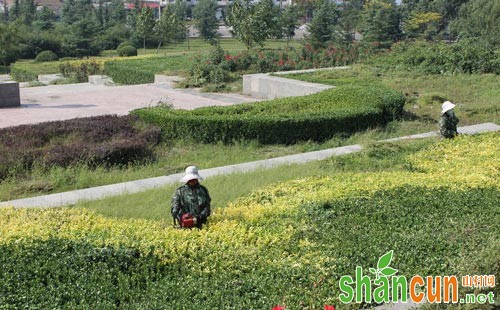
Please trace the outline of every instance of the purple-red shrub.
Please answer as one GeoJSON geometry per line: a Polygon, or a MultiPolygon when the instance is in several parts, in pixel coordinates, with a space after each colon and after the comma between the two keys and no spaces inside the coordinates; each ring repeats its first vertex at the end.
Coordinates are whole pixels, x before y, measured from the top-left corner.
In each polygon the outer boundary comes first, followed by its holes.
{"type": "Polygon", "coordinates": [[[72,119],[72,120],[49,122],[33,125],[24,125],[0,129],[0,180],[10,175],[16,175],[28,172],[36,163],[42,167],[61,166],[66,166],[77,163],[85,164],[91,167],[102,166],[126,165],[130,163],[144,161],[153,158],[153,148],[160,140],[160,130],[156,127],[137,123],[137,118],[133,116],[125,116],[108,115],[102,116],[72,119]]]}

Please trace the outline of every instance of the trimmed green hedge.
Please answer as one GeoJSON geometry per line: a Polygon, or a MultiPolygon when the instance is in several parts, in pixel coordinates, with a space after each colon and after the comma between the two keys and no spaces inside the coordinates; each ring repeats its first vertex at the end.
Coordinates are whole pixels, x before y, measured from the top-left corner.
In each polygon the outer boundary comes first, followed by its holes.
{"type": "Polygon", "coordinates": [[[217,141],[229,143],[235,140],[255,139],[264,144],[283,143],[287,144],[305,140],[323,141],[339,133],[349,133],[368,128],[385,124],[401,115],[405,99],[401,93],[382,86],[354,86],[350,85],[327,90],[317,94],[300,97],[285,98],[255,103],[242,104],[228,107],[213,107],[201,108],[190,111],[165,109],[160,107],[140,109],[131,112],[147,122],[160,126],[166,139],[186,138],[205,143],[211,143],[217,141]]]}
{"type": "Polygon", "coordinates": [[[109,61],[104,64],[106,74],[112,78],[114,82],[121,84],[128,85],[154,83],[154,72],[147,70],[142,70],[141,68],[134,66],[128,66],[124,65],[124,61],[109,61]]]}
{"type": "Polygon", "coordinates": [[[111,77],[114,82],[126,85],[153,83],[155,74],[165,71],[186,69],[191,61],[187,55],[175,55],[177,56],[158,57],[136,58],[132,59],[108,61],[104,63],[105,74],[111,77]]]}
{"type": "Polygon", "coordinates": [[[26,82],[33,81],[38,79],[38,75],[34,72],[33,72],[28,69],[23,65],[18,63],[13,63],[15,64],[11,64],[11,75],[14,80],[20,82],[26,82]]]}
{"type": "Polygon", "coordinates": [[[38,75],[43,74],[52,74],[59,73],[59,61],[43,62],[38,62],[31,60],[19,60],[10,66],[11,71],[11,75],[14,80],[20,82],[26,82],[33,81],[38,79],[38,75]]]}

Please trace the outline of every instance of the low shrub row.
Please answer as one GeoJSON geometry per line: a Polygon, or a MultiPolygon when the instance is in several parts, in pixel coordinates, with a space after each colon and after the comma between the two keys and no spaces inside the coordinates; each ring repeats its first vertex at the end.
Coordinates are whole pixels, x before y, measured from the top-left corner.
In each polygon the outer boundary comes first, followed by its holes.
{"type": "Polygon", "coordinates": [[[153,57],[129,59],[125,59],[110,61],[106,61],[104,65],[105,70],[105,74],[111,77],[115,83],[125,84],[127,85],[151,83],[154,82],[154,75],[164,71],[178,70],[185,69],[188,65],[189,61],[189,57],[185,55],[176,55],[178,56],[160,57],[153,57]]]}
{"type": "Polygon", "coordinates": [[[463,39],[453,44],[422,42],[423,41],[411,42],[403,41],[392,46],[392,52],[385,57],[378,57],[371,62],[380,67],[391,69],[402,69],[410,71],[418,71],[426,74],[463,73],[478,73],[476,74],[491,73],[500,74],[500,52],[487,43],[472,39],[463,39]]]}
{"type": "Polygon", "coordinates": [[[11,64],[10,69],[11,70],[10,74],[13,80],[17,81],[18,82],[28,82],[33,81],[38,79],[38,74],[36,71],[30,70],[30,68],[25,65],[27,63],[23,62],[18,62],[11,64]]]}
{"type": "Polygon", "coordinates": [[[91,167],[102,165],[106,166],[123,165],[138,161],[142,161],[152,158],[152,147],[159,142],[160,134],[159,129],[149,126],[144,126],[140,129],[136,128],[136,118],[132,116],[109,116],[104,116],[76,119],[65,121],[50,122],[34,125],[25,125],[0,129],[0,180],[10,176],[19,175],[29,171],[33,165],[39,165],[43,167],[58,166],[66,166],[77,163],[82,163],[91,167]]]}
{"type": "Polygon", "coordinates": [[[104,63],[107,59],[80,59],[82,60],[68,58],[64,58],[59,61],[18,61],[11,65],[11,75],[13,79],[19,82],[28,82],[37,80],[39,74],[51,74],[62,73],[65,77],[73,79],[79,82],[84,82],[88,81],[88,75],[97,74],[102,74],[104,63]]]}
{"type": "Polygon", "coordinates": [[[64,77],[74,79],[80,82],[88,82],[88,75],[103,74],[104,70],[104,66],[105,60],[101,59],[87,59],[85,60],[75,60],[62,62],[59,66],[60,70],[64,77]]]}
{"type": "Polygon", "coordinates": [[[189,71],[189,78],[184,83],[185,86],[199,87],[209,84],[219,85],[233,80],[242,73],[261,73],[304,69],[348,65],[365,58],[377,52],[376,48],[370,45],[354,44],[347,48],[343,48],[332,46],[325,48],[315,49],[310,45],[306,45],[299,49],[289,48],[286,50],[263,50],[244,51],[235,55],[225,52],[220,46],[216,46],[204,57],[199,57],[195,58],[189,71]]]}
{"type": "MultiPolygon", "coordinates": [[[[343,305],[339,299],[339,279],[345,275],[355,276],[356,266],[363,266],[365,276],[372,280],[376,277],[367,270],[376,266],[379,257],[391,250],[395,253],[390,264],[399,276],[472,275],[499,275],[500,217],[498,210],[499,183],[492,166],[499,152],[498,133],[476,137],[459,137],[453,141],[441,141],[434,147],[415,153],[407,165],[424,169],[420,171],[398,171],[379,173],[343,173],[329,177],[302,179],[258,190],[214,212],[209,224],[201,230],[176,230],[161,221],[108,218],[88,211],[75,209],[29,210],[0,209],[0,303],[8,308],[38,307],[47,308],[124,308],[129,309],[160,308],[185,309],[270,309],[278,304],[290,309],[323,309],[325,304],[347,309],[368,308],[368,304],[343,305]],[[443,169],[443,160],[456,169],[443,169]]],[[[493,291],[497,296],[499,289],[498,276],[493,291]]],[[[460,298],[467,291],[460,287],[460,298]]]]}
{"type": "Polygon", "coordinates": [[[264,144],[281,143],[287,144],[305,140],[323,141],[339,133],[351,133],[358,130],[385,124],[389,121],[400,116],[405,100],[403,95],[393,90],[380,86],[342,86],[309,96],[288,98],[224,107],[215,107],[201,108],[190,111],[166,109],[161,107],[140,109],[131,112],[147,122],[161,127],[165,138],[169,139],[186,138],[205,143],[220,141],[227,143],[237,140],[257,140],[264,144]]]}

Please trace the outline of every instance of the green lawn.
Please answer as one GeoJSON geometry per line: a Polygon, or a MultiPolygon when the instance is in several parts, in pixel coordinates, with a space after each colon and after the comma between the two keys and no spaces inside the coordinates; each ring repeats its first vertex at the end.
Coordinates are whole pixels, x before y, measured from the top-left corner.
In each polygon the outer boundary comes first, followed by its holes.
{"type": "MultiPolygon", "coordinates": [[[[347,155],[301,165],[287,165],[271,169],[213,177],[202,182],[209,188],[215,208],[224,207],[230,202],[241,196],[247,195],[258,188],[278,182],[282,182],[312,176],[330,176],[343,172],[366,172],[389,171],[399,171],[408,169],[406,157],[436,142],[435,138],[422,140],[393,143],[381,143],[369,144],[367,149],[359,153],[347,155]]],[[[168,214],[172,192],[181,183],[134,194],[117,196],[95,201],[79,202],[76,207],[90,209],[107,216],[123,218],[141,218],[158,220],[163,219],[171,220],[168,214]]]]}
{"type": "Polygon", "coordinates": [[[23,82],[32,81],[37,79],[38,75],[43,74],[53,74],[60,73],[59,67],[60,63],[59,61],[43,62],[37,62],[33,60],[19,60],[10,66],[10,73],[13,79],[17,81],[23,82]]]}
{"type": "MultiPolygon", "coordinates": [[[[178,74],[188,69],[192,58],[197,55],[205,53],[209,51],[211,47],[209,43],[199,38],[195,38],[178,44],[170,44],[161,48],[157,53],[156,48],[150,48],[146,49],[138,48],[138,55],[143,56],[147,55],[153,58],[130,57],[128,58],[119,58],[115,50],[111,50],[103,51],[99,57],[106,58],[116,58],[121,60],[132,61],[144,71],[167,72],[174,74],[178,74]],[[176,58],[166,59],[165,56],[173,56],[176,58]]],[[[59,67],[61,61],[43,62],[36,62],[33,60],[19,60],[11,66],[14,75],[18,71],[19,81],[29,81],[34,79],[41,74],[54,74],[60,72],[59,67]]],[[[292,41],[288,42],[285,40],[267,40],[263,48],[268,49],[282,49],[289,46],[298,48],[302,45],[301,41],[292,41]]],[[[246,49],[243,43],[235,39],[229,38],[224,38],[220,40],[221,48],[227,51],[234,52],[240,51],[246,49]]],[[[237,86],[236,89],[241,89],[237,86]]]]}
{"type": "Polygon", "coordinates": [[[59,73],[59,67],[60,61],[41,62],[37,62],[33,60],[21,60],[16,62],[16,66],[18,66],[21,68],[26,69],[30,71],[35,72],[38,74],[52,74],[59,73]]]}
{"type": "MultiPolygon", "coordinates": [[[[157,55],[166,55],[184,53],[190,53],[205,52],[211,48],[211,45],[205,40],[198,38],[191,38],[191,39],[178,43],[170,43],[166,46],[162,46],[159,50],[157,55]]],[[[288,42],[285,40],[267,40],[262,48],[269,49],[282,49],[288,47],[293,47],[297,48],[302,46],[302,41],[294,40],[288,42]]],[[[223,49],[227,51],[239,51],[247,49],[244,44],[236,39],[232,38],[222,38],[219,43],[223,49]]],[[[157,48],[146,48],[146,50],[138,46],[138,55],[149,55],[157,53],[157,48]]],[[[106,57],[113,56],[118,56],[115,50],[102,51],[101,55],[106,57]]]]}

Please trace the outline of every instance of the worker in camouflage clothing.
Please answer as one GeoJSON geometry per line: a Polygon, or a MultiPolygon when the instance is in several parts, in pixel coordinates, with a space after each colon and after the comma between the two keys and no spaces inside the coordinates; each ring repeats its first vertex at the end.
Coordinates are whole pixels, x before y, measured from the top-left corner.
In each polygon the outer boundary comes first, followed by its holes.
{"type": "Polygon", "coordinates": [[[449,139],[453,138],[458,134],[457,130],[457,126],[459,119],[455,115],[453,109],[456,105],[451,102],[447,101],[442,104],[442,113],[441,117],[439,121],[440,131],[441,136],[445,138],[449,138],[449,139]]]}
{"type": "Polygon", "coordinates": [[[198,173],[197,167],[193,166],[188,166],[185,171],[185,176],[180,180],[185,184],[177,188],[172,198],[171,212],[174,220],[174,225],[176,221],[180,227],[187,228],[196,227],[201,228],[202,224],[206,223],[211,213],[210,205],[211,199],[208,191],[206,187],[202,186],[198,181],[203,179],[198,173]]]}

